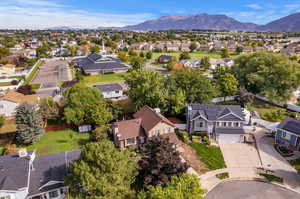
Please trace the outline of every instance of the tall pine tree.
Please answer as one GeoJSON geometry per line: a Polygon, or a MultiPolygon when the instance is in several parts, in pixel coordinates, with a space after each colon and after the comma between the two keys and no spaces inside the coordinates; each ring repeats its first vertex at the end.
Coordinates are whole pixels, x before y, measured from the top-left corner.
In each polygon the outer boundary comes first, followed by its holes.
{"type": "Polygon", "coordinates": [[[43,124],[42,118],[40,113],[37,109],[36,105],[25,103],[17,107],[16,114],[17,135],[16,137],[18,142],[22,143],[23,144],[30,144],[38,140],[43,133],[44,133],[43,124]]]}

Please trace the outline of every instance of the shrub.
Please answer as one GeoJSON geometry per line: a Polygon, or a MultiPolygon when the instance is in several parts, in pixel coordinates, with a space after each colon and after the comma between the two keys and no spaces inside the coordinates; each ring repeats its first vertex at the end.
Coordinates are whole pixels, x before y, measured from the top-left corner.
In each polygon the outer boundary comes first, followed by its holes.
{"type": "Polygon", "coordinates": [[[196,143],[201,143],[202,141],[202,137],[200,136],[192,136],[192,141],[196,143]]]}
{"type": "Polygon", "coordinates": [[[108,126],[103,125],[103,126],[96,128],[92,133],[92,140],[95,141],[101,141],[108,138],[108,130],[109,130],[108,126]]]}
{"type": "Polygon", "coordinates": [[[276,122],[284,120],[285,116],[285,112],[282,110],[277,110],[275,111],[271,111],[273,112],[266,113],[263,115],[263,119],[265,119],[272,122],[276,122]]]}
{"type": "Polygon", "coordinates": [[[4,125],[5,121],[5,120],[4,116],[0,115],[0,127],[2,127],[4,125]]]}
{"type": "Polygon", "coordinates": [[[17,144],[12,144],[8,143],[10,144],[6,144],[4,148],[4,154],[7,155],[14,154],[18,152],[19,150],[16,145],[17,144]]]}
{"type": "Polygon", "coordinates": [[[210,145],[210,141],[208,137],[207,136],[203,137],[202,141],[204,143],[202,144],[209,145],[210,145]]]}
{"type": "Polygon", "coordinates": [[[186,131],[176,130],[176,134],[184,143],[188,143],[189,141],[189,135],[186,131]]]}
{"type": "Polygon", "coordinates": [[[11,83],[13,85],[17,85],[18,83],[18,81],[16,80],[12,80],[11,83]]]}

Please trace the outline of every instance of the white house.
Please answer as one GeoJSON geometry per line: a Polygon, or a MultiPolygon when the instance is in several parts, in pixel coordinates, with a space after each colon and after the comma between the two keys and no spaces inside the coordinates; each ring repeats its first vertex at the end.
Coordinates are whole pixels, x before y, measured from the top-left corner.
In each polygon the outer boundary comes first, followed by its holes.
{"type": "Polygon", "coordinates": [[[110,99],[119,98],[123,97],[123,88],[120,84],[116,83],[112,83],[112,84],[93,85],[93,87],[95,87],[99,89],[103,95],[104,98],[106,99],[110,99]]]}
{"type": "Polygon", "coordinates": [[[0,115],[3,115],[7,117],[10,117],[14,115],[17,107],[21,104],[26,102],[32,104],[37,104],[39,99],[37,95],[24,95],[20,93],[13,91],[9,90],[3,95],[5,96],[0,97],[0,115]]]}

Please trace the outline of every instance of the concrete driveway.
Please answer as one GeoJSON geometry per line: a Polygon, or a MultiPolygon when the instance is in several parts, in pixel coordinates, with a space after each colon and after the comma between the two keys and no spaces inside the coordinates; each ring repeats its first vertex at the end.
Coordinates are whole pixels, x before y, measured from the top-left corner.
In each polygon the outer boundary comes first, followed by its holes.
{"type": "Polygon", "coordinates": [[[229,173],[230,177],[237,178],[243,178],[241,177],[250,178],[257,177],[256,171],[255,167],[256,168],[261,166],[261,164],[258,152],[256,148],[252,145],[241,143],[219,143],[227,167],[230,171],[229,173]]]}

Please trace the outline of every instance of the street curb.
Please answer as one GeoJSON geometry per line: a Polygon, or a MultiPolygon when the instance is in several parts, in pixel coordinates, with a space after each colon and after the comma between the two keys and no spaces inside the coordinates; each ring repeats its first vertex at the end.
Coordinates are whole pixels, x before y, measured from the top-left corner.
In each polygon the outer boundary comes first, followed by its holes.
{"type": "Polygon", "coordinates": [[[298,191],[292,188],[287,185],[274,182],[271,182],[265,179],[259,178],[226,178],[228,179],[221,180],[215,185],[210,188],[211,189],[207,189],[207,193],[203,196],[205,196],[217,186],[222,183],[226,182],[243,181],[255,181],[267,183],[275,185],[286,189],[294,192],[300,194],[300,191],[298,191]]]}

